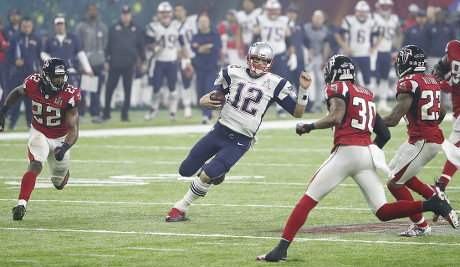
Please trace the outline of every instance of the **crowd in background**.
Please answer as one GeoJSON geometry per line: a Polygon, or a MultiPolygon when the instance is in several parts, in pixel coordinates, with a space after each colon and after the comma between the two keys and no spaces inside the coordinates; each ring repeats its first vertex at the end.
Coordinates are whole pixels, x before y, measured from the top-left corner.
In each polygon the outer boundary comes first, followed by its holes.
{"type": "MultiPolygon", "coordinates": [[[[122,106],[121,121],[129,121],[129,109],[133,106],[150,107],[144,120],[153,120],[161,105],[169,109],[171,121],[176,121],[178,109],[183,109],[185,118],[193,118],[192,107],[201,96],[213,90],[213,83],[220,68],[231,64],[246,65],[246,53],[249,45],[256,41],[265,41],[273,47],[275,54],[275,61],[272,72],[288,79],[296,87],[300,71],[305,70],[312,74],[314,81],[307,112],[321,113],[324,109],[323,92],[323,65],[334,54],[342,53],[350,56],[359,70],[358,81],[375,92],[379,111],[387,111],[389,107],[387,101],[394,99],[393,85],[397,79],[394,73],[392,59],[400,47],[409,44],[419,45],[428,54],[428,73],[443,55],[447,41],[460,38],[459,18],[445,6],[430,6],[423,8],[413,4],[407,7],[410,16],[401,19],[394,13],[392,0],[380,0],[372,7],[365,1],[356,2],[355,13],[344,17],[341,25],[335,25],[324,10],[315,10],[309,23],[299,24],[299,7],[292,5],[284,6],[276,0],[269,0],[260,7],[252,0],[243,0],[241,10],[230,9],[215,26],[209,18],[209,11],[205,9],[199,14],[188,14],[184,5],[173,6],[167,2],[158,3],[155,21],[145,25],[136,25],[131,6],[123,6],[120,12],[120,21],[108,26],[99,20],[99,4],[88,5],[86,18],[79,22],[74,32],[68,32],[66,14],[56,14],[49,23],[53,23],[55,32],[47,36],[41,36],[34,32],[34,21],[24,12],[14,8],[10,9],[4,24],[0,18],[0,83],[3,93],[0,101],[1,105],[9,91],[19,85],[28,75],[39,72],[43,61],[51,57],[59,57],[65,61],[69,69],[69,83],[81,87],[83,100],[79,107],[79,112],[82,122],[104,123],[111,118],[111,110],[118,105],[122,106]]],[[[20,102],[9,111],[9,129],[15,129],[20,113],[20,102]]],[[[24,107],[27,125],[31,124],[33,113],[30,103],[25,102],[24,107]]],[[[213,113],[209,110],[202,109],[202,123],[210,123],[213,113]]],[[[278,116],[285,117],[280,108],[278,116]]]]}

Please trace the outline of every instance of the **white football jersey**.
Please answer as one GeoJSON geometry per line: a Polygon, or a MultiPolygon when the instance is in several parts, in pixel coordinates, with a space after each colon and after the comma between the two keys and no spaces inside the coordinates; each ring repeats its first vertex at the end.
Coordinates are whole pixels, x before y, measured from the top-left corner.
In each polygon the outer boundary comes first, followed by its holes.
{"type": "Polygon", "coordinates": [[[249,137],[253,137],[259,128],[263,116],[266,112],[269,106],[277,99],[282,100],[286,97],[296,98],[292,85],[286,80],[275,74],[269,73],[254,79],[248,73],[250,69],[243,67],[234,65],[230,65],[220,71],[218,76],[214,84],[217,86],[222,85],[224,89],[228,89],[227,101],[224,105],[220,113],[219,122],[223,125],[237,132],[249,137]]]}
{"type": "Polygon", "coordinates": [[[256,24],[260,26],[261,32],[261,41],[269,44],[273,48],[275,56],[277,55],[285,53],[287,48],[286,47],[285,39],[286,37],[286,29],[293,26],[292,21],[286,16],[280,16],[274,20],[270,20],[265,13],[256,18],[256,24]]]}
{"type": "Polygon", "coordinates": [[[386,20],[381,14],[374,14],[374,18],[378,26],[379,32],[383,37],[377,49],[378,51],[383,52],[391,52],[394,44],[397,38],[397,28],[400,27],[398,16],[392,13],[386,20]]]}
{"type": "Polygon", "coordinates": [[[262,14],[263,10],[261,8],[257,8],[252,11],[252,12],[248,14],[243,10],[238,11],[236,15],[237,21],[241,28],[242,39],[244,44],[250,45],[252,43],[253,35],[253,29],[256,23],[256,18],[262,14]]]}
{"type": "Polygon", "coordinates": [[[163,51],[160,53],[155,55],[155,58],[157,61],[166,62],[176,61],[177,59],[179,36],[179,32],[176,26],[172,23],[168,26],[164,26],[158,21],[149,23],[146,27],[147,43],[148,43],[154,40],[155,41],[154,45],[163,47],[163,51]]]}
{"type": "Polygon", "coordinates": [[[371,40],[372,34],[377,32],[378,30],[377,24],[373,18],[371,13],[365,22],[360,22],[355,15],[349,15],[344,18],[342,22],[341,28],[345,30],[348,34],[348,44],[349,48],[354,52],[353,56],[357,57],[361,57],[370,56],[369,51],[371,47],[371,40]]]}
{"type": "Polygon", "coordinates": [[[198,22],[197,24],[198,17],[195,13],[194,15],[187,16],[185,22],[182,23],[176,20],[174,21],[174,25],[176,26],[178,30],[180,35],[182,35],[185,45],[188,51],[189,57],[189,58],[193,58],[195,55],[191,48],[191,42],[193,35],[194,35],[199,32],[198,31],[198,22]]]}

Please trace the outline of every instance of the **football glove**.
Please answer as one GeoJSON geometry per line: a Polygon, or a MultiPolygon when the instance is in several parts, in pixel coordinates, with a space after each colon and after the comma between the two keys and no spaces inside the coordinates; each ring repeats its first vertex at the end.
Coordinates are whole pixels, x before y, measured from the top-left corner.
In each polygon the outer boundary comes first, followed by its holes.
{"type": "Polygon", "coordinates": [[[9,108],[5,106],[3,106],[0,110],[0,132],[3,132],[4,130],[5,120],[6,112],[7,112],[9,108]]]}
{"type": "Polygon", "coordinates": [[[289,61],[288,59],[287,65],[290,71],[292,71],[296,69],[298,64],[297,63],[297,56],[294,54],[290,54],[289,61]]]}
{"type": "Polygon", "coordinates": [[[69,144],[65,143],[61,146],[56,147],[54,151],[55,159],[58,161],[62,161],[64,157],[65,154],[70,147],[69,144]]]}
{"type": "Polygon", "coordinates": [[[300,135],[307,133],[314,129],[314,125],[313,123],[309,124],[298,123],[296,126],[296,133],[300,135]]]}
{"type": "Polygon", "coordinates": [[[452,93],[453,90],[450,84],[445,80],[441,80],[443,81],[439,82],[440,88],[442,92],[447,93],[447,94],[452,93]]]}

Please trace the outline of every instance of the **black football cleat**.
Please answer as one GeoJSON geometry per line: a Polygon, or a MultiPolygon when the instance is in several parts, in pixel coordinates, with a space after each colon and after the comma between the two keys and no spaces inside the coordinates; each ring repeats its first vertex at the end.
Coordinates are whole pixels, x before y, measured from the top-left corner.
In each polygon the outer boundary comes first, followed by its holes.
{"type": "Polygon", "coordinates": [[[281,249],[278,247],[277,247],[267,254],[259,256],[257,258],[258,261],[277,262],[286,262],[287,254],[287,250],[285,249],[281,249]]]}
{"type": "Polygon", "coordinates": [[[22,220],[23,216],[25,215],[26,209],[24,205],[18,205],[12,208],[13,215],[13,220],[22,220]]]}
{"type": "Polygon", "coordinates": [[[450,205],[450,203],[445,194],[441,191],[432,196],[431,198],[423,203],[424,210],[432,211],[436,214],[437,214],[441,215],[444,219],[448,221],[453,228],[459,228],[458,217],[455,211],[450,205]]]}

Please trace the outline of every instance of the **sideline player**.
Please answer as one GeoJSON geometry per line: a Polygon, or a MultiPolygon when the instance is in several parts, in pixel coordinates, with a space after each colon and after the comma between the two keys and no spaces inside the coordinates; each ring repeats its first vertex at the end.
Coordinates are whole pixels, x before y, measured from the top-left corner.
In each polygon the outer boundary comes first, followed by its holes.
{"type": "Polygon", "coordinates": [[[215,91],[204,95],[200,100],[200,105],[206,108],[215,110],[222,109],[218,120],[209,133],[200,139],[191,150],[188,156],[182,163],[179,170],[181,176],[192,176],[199,172],[183,199],[176,203],[166,217],[166,222],[176,222],[188,220],[185,215],[190,205],[199,198],[206,195],[212,184],[220,184],[224,179],[226,174],[230,169],[248,150],[256,141],[256,133],[262,121],[263,116],[270,105],[276,102],[292,115],[298,118],[302,117],[308,100],[307,90],[311,82],[310,76],[304,72],[299,77],[301,87],[296,101],[291,97],[296,96],[291,85],[287,80],[269,72],[274,62],[274,54],[271,46],[263,42],[256,42],[250,47],[247,57],[248,68],[232,65],[221,70],[214,84],[217,90],[228,96],[224,106],[218,101],[210,99],[215,91]],[[212,161],[206,162],[215,155],[212,161]]]}
{"type": "MultiPolygon", "coordinates": [[[[396,126],[404,115],[406,122],[409,140],[402,144],[389,164],[395,177],[388,181],[387,187],[397,200],[414,200],[407,187],[428,199],[435,193],[441,189],[437,186],[432,186],[422,183],[415,175],[421,171],[424,166],[436,156],[442,147],[448,158],[450,158],[445,146],[448,142],[444,140],[443,134],[438,125],[443,119],[446,113],[445,107],[440,100],[441,91],[436,78],[431,75],[425,75],[427,60],[425,52],[416,45],[407,45],[400,50],[395,61],[395,69],[400,79],[397,84],[396,103],[390,114],[382,118],[385,124],[390,127],[396,126]]],[[[413,237],[430,234],[431,229],[422,214],[418,213],[409,217],[413,223],[406,231],[399,234],[399,236],[413,237]]],[[[447,217],[448,221],[453,225],[454,218],[447,217]]]]}
{"type": "MultiPolygon", "coordinates": [[[[386,163],[384,154],[380,149],[390,138],[390,132],[376,112],[376,106],[371,91],[354,83],[354,66],[351,60],[343,55],[336,55],[329,60],[325,70],[325,94],[329,112],[327,116],[311,124],[298,124],[295,131],[300,135],[316,129],[324,129],[333,127],[334,135],[334,145],[331,156],[320,166],[309,185],[306,192],[294,209],[289,218],[278,246],[268,254],[257,257],[257,260],[275,262],[286,261],[287,250],[295,235],[305,222],[309,213],[327,194],[341,183],[346,177],[351,176],[355,181],[372,211],[380,221],[385,221],[405,217],[424,211],[441,211],[444,217],[451,213],[455,214],[448,202],[443,192],[439,192],[428,201],[399,201],[392,203],[387,203],[384,190],[375,167],[380,169],[391,178],[392,174],[386,163]],[[377,134],[375,145],[370,138],[373,131],[377,134]]],[[[454,223],[459,224],[456,217],[454,223]]]]}
{"type": "Polygon", "coordinates": [[[29,135],[28,148],[30,161],[28,168],[22,179],[18,205],[12,209],[14,220],[22,220],[26,210],[26,205],[34,188],[37,176],[41,173],[44,164],[47,159],[50,169],[52,183],[58,190],[62,190],[67,183],[69,178],[70,147],[78,140],[78,111],[77,106],[81,100],[81,93],[79,88],[67,83],[68,77],[68,71],[65,62],[58,58],[49,58],[44,64],[41,74],[33,74],[27,77],[22,84],[11,91],[0,111],[0,127],[3,132],[5,121],[5,112],[23,96],[29,97],[32,101],[33,120],[29,135]]]}
{"type": "Polygon", "coordinates": [[[172,24],[172,16],[173,9],[169,2],[161,2],[157,8],[157,12],[159,21],[152,22],[147,25],[146,34],[147,38],[147,47],[154,52],[155,64],[153,76],[150,78],[150,82],[153,86],[152,104],[150,110],[145,116],[145,121],[150,121],[155,116],[159,109],[160,100],[160,90],[165,76],[167,78],[169,93],[169,109],[171,121],[176,121],[176,115],[178,104],[178,93],[176,89],[177,75],[177,69],[178,42],[180,43],[184,57],[183,60],[188,60],[188,68],[192,68],[187,52],[187,49],[181,35],[179,35],[178,27],[172,24]]]}

